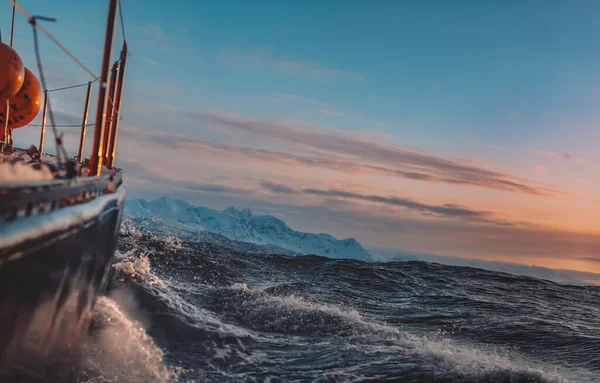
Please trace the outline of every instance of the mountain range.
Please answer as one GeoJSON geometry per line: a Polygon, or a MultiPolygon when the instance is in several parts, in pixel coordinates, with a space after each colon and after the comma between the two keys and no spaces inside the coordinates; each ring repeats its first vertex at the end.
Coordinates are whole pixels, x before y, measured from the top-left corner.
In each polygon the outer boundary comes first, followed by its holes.
{"type": "Polygon", "coordinates": [[[194,206],[182,200],[169,197],[162,197],[149,202],[143,199],[134,199],[126,201],[124,213],[132,219],[149,221],[158,220],[167,225],[193,233],[213,233],[227,238],[234,241],[266,246],[275,251],[279,248],[287,250],[286,254],[312,254],[335,258],[345,258],[363,260],[370,260],[371,256],[355,238],[339,240],[328,234],[313,234],[293,230],[283,221],[273,216],[267,215],[255,215],[248,209],[239,210],[233,207],[222,210],[216,210],[200,206],[194,206]]]}

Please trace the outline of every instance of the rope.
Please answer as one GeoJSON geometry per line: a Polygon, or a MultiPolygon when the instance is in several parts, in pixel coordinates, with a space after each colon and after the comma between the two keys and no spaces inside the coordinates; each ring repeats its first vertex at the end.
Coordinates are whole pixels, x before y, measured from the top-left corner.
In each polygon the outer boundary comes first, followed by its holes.
{"type": "MultiPolygon", "coordinates": [[[[51,126],[55,138],[56,146],[56,151],[58,158],[59,164],[61,161],[61,150],[62,150],[64,158],[68,158],[68,155],[62,143],[62,139],[59,135],[57,130],[53,113],[51,106],[50,99],[47,99],[47,111],[50,118],[51,126]]],[[[39,50],[38,31],[36,27],[36,19],[31,17],[30,22],[32,24],[32,28],[34,37],[34,45],[38,69],[40,76],[40,80],[44,89],[47,89],[46,85],[42,62],[39,50]]]]}
{"type": "Polygon", "coordinates": [[[16,3],[16,0],[8,0],[12,2],[14,7],[25,16],[33,27],[43,33],[49,38],[66,54],[72,59],[86,72],[94,79],[98,77],[89,69],[78,59],[65,47],[44,28],[36,22],[36,19],[53,22],[57,19],[38,16],[32,16],[27,13],[20,5],[16,3]]]}
{"type": "Polygon", "coordinates": [[[13,4],[12,17],[11,29],[10,44],[11,49],[13,45],[13,43],[14,31],[16,7],[16,0],[15,0],[13,4]]]}
{"type": "Polygon", "coordinates": [[[123,38],[124,41],[126,41],[125,30],[125,25],[122,10],[121,1],[119,1],[119,13],[121,26],[123,38]]]}
{"type": "MultiPolygon", "coordinates": [[[[82,127],[82,125],[80,124],[66,124],[62,125],[55,125],[56,127],[63,128],[69,128],[82,127]]],[[[43,126],[40,124],[28,124],[28,126],[39,127],[43,126]]],[[[92,126],[95,124],[93,123],[89,123],[85,125],[87,127],[92,126]]]]}
{"type": "MultiPolygon", "coordinates": [[[[86,86],[88,86],[89,83],[84,83],[75,85],[58,88],[46,90],[49,93],[53,92],[58,91],[76,88],[86,86]]],[[[99,77],[92,81],[92,83],[96,82],[99,78],[99,77]]]]}
{"type": "MultiPolygon", "coordinates": [[[[69,128],[82,127],[82,124],[59,124],[54,126],[62,128],[69,128]]],[[[38,127],[42,127],[42,125],[40,124],[28,124],[28,126],[38,127]]],[[[117,119],[121,120],[122,118],[123,117],[120,117],[116,118],[112,118],[106,121],[111,122],[117,119]]],[[[94,123],[89,123],[84,126],[88,127],[93,126],[96,124],[94,123]]]]}

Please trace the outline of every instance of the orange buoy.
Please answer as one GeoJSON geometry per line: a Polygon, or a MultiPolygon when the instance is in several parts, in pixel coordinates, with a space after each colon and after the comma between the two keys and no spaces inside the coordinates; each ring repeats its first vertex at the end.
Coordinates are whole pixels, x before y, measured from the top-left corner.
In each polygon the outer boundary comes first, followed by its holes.
{"type": "MultiPolygon", "coordinates": [[[[19,91],[14,96],[9,99],[10,108],[9,115],[9,129],[14,129],[22,127],[30,123],[36,116],[41,108],[42,100],[42,92],[40,84],[34,74],[25,67],[25,74],[23,84],[19,91]]],[[[4,117],[3,113],[0,113],[0,127],[4,125],[4,117]]]]}
{"type": "Polygon", "coordinates": [[[5,101],[11,97],[15,96],[21,87],[24,81],[24,67],[20,57],[19,56],[16,51],[6,44],[0,43],[0,103],[4,106],[5,101]]]}

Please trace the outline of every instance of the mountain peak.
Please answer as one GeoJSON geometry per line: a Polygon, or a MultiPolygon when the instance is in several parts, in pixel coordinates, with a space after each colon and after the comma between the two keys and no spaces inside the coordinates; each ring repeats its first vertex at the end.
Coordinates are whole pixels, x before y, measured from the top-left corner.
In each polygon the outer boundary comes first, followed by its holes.
{"type": "Polygon", "coordinates": [[[182,208],[188,208],[192,206],[185,201],[180,199],[176,199],[169,196],[163,196],[152,201],[148,203],[154,205],[170,206],[182,208]]]}
{"type": "Polygon", "coordinates": [[[222,212],[236,217],[240,217],[241,213],[238,209],[232,206],[223,210],[222,212]]]}
{"type": "Polygon", "coordinates": [[[163,197],[148,203],[138,203],[126,204],[126,211],[132,216],[142,218],[160,217],[169,225],[199,232],[207,232],[222,235],[232,240],[264,245],[272,245],[302,254],[313,254],[335,258],[348,258],[362,260],[371,260],[370,255],[355,238],[339,240],[328,234],[320,234],[306,233],[293,230],[285,222],[278,218],[270,215],[253,215],[250,209],[240,210],[232,206],[221,211],[200,206],[194,207],[184,201],[167,197],[163,197]]]}
{"type": "Polygon", "coordinates": [[[250,209],[246,208],[240,210],[232,206],[222,210],[223,213],[236,217],[244,219],[248,218],[253,216],[253,215],[250,209]]]}
{"type": "Polygon", "coordinates": [[[172,197],[168,196],[164,196],[151,201],[150,203],[156,204],[160,204],[165,205],[172,204],[174,203],[174,199],[172,197]]]}

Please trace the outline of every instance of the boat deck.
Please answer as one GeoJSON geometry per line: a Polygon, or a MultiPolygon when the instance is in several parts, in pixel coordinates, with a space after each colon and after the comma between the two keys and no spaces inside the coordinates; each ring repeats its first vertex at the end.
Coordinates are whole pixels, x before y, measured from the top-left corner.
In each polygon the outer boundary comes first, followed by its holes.
{"type": "Polygon", "coordinates": [[[0,159],[0,221],[11,221],[24,216],[51,211],[64,207],[90,201],[101,195],[114,193],[122,183],[121,170],[117,168],[109,169],[104,167],[100,176],[88,177],[87,163],[71,162],[72,170],[70,176],[60,164],[57,157],[49,155],[33,158],[27,151],[18,149],[10,154],[1,154],[0,159]]]}

